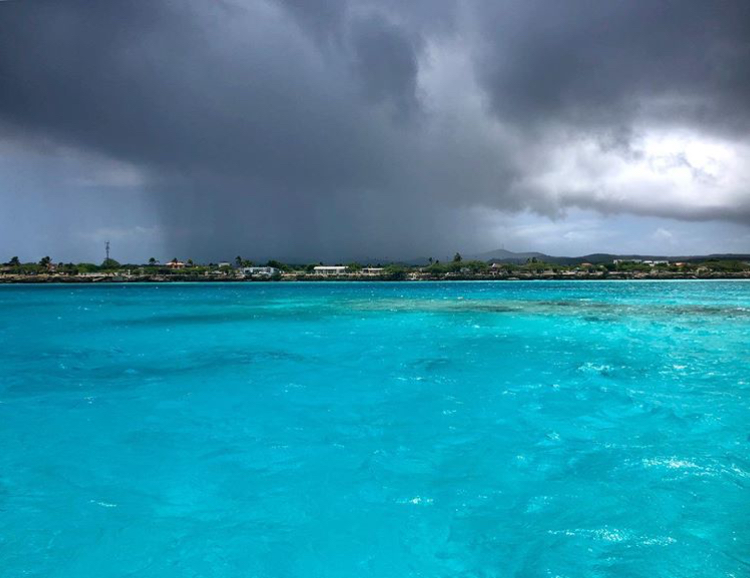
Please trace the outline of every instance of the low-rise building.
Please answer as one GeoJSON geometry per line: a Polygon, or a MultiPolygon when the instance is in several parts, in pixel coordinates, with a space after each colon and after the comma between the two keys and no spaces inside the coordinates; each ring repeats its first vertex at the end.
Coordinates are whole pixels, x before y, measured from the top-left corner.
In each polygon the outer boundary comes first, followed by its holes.
{"type": "Polygon", "coordinates": [[[254,267],[245,267],[240,269],[241,273],[246,276],[255,276],[270,277],[279,273],[279,269],[269,266],[258,266],[254,267]]]}
{"type": "Polygon", "coordinates": [[[644,259],[643,264],[651,266],[651,267],[659,265],[669,265],[669,261],[667,260],[645,260],[644,259]]]}
{"type": "Polygon", "coordinates": [[[332,276],[343,275],[347,273],[347,267],[342,265],[330,266],[319,266],[314,266],[314,274],[324,276],[332,276]]]}

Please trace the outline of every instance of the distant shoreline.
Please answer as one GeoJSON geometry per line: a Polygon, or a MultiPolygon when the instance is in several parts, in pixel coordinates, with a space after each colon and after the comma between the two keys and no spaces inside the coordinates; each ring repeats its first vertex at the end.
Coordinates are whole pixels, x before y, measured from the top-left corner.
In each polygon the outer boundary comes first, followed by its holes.
{"type": "Polygon", "coordinates": [[[121,284],[225,284],[262,283],[274,284],[297,283],[367,283],[469,282],[473,281],[492,282],[564,281],[572,282],[583,281],[695,281],[718,280],[750,280],[750,273],[728,274],[713,274],[707,275],[683,275],[615,276],[611,275],[565,276],[534,276],[514,277],[463,276],[436,278],[394,279],[371,277],[314,277],[270,279],[266,278],[223,278],[187,277],[173,276],[162,278],[139,276],[123,277],[117,276],[97,278],[88,277],[38,276],[18,277],[0,276],[0,285],[92,285],[103,284],[108,285],[121,284]]]}
{"type": "Polygon", "coordinates": [[[38,263],[21,263],[16,256],[0,267],[0,284],[42,284],[155,283],[276,282],[372,282],[391,281],[408,282],[431,281],[556,281],[634,280],[750,279],[750,261],[730,260],[713,260],[697,262],[672,262],[665,260],[620,259],[605,263],[582,263],[575,265],[563,265],[541,261],[533,257],[523,264],[499,262],[465,261],[457,253],[452,262],[445,263],[435,262],[422,266],[393,263],[373,266],[356,263],[328,265],[300,265],[270,261],[265,265],[255,265],[238,257],[236,267],[227,262],[206,265],[174,259],[163,265],[152,259],[148,265],[122,264],[108,258],[100,265],[88,263],[55,263],[47,256],[38,263]]]}

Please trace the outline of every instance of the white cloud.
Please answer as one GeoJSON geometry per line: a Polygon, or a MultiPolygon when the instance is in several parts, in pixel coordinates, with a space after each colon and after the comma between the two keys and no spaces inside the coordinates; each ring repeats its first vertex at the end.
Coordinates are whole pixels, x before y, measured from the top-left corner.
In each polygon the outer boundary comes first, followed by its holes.
{"type": "Polygon", "coordinates": [[[750,147],[747,143],[692,134],[683,130],[642,131],[626,152],[620,149],[604,150],[594,137],[564,138],[557,142],[545,142],[548,156],[539,162],[538,170],[518,184],[540,198],[554,201],[561,208],[572,206],[595,209],[607,213],[627,213],[688,219],[737,218],[750,213],[750,192],[747,187],[750,177],[750,147]]]}
{"type": "Polygon", "coordinates": [[[652,238],[657,241],[664,242],[672,243],[674,240],[674,235],[669,230],[660,227],[653,233],[652,238]]]}

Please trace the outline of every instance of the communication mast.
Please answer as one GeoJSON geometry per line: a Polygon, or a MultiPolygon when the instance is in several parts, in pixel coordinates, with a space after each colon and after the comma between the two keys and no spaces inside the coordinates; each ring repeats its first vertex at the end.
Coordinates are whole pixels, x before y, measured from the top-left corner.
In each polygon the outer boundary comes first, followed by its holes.
{"type": "Polygon", "coordinates": [[[111,242],[107,241],[105,243],[106,261],[108,262],[110,259],[110,243],[111,242]]]}

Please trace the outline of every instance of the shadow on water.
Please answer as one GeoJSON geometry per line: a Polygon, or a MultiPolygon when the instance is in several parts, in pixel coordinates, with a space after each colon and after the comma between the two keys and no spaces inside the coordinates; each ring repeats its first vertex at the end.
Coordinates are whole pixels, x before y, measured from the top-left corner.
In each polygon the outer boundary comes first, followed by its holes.
{"type": "Polygon", "coordinates": [[[691,304],[657,304],[649,303],[639,304],[616,302],[542,300],[538,301],[518,300],[466,300],[462,299],[444,300],[399,300],[355,301],[350,303],[351,310],[421,313],[463,313],[468,314],[481,313],[572,316],[593,321],[602,321],[628,317],[692,317],[750,318],[750,308],[741,307],[691,304]]]}
{"type": "Polygon", "coordinates": [[[184,313],[176,312],[172,314],[160,314],[126,320],[114,319],[108,322],[113,325],[129,327],[171,327],[197,325],[205,326],[225,324],[257,322],[262,323],[268,323],[269,319],[280,321],[287,319],[294,321],[300,318],[300,314],[283,313],[275,314],[257,310],[233,312],[229,314],[225,313],[184,313]]]}
{"type": "Polygon", "coordinates": [[[6,395],[25,396],[68,391],[123,390],[140,387],[151,383],[203,375],[219,380],[222,375],[250,375],[258,368],[269,374],[279,363],[288,369],[315,361],[305,356],[279,349],[252,350],[215,347],[182,355],[178,352],[158,359],[127,354],[116,354],[111,351],[91,350],[76,352],[62,350],[47,353],[34,364],[34,370],[12,380],[4,380],[4,391],[6,395]]]}

